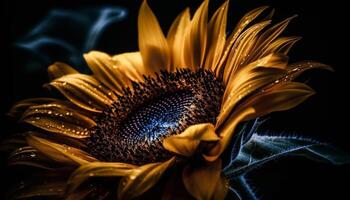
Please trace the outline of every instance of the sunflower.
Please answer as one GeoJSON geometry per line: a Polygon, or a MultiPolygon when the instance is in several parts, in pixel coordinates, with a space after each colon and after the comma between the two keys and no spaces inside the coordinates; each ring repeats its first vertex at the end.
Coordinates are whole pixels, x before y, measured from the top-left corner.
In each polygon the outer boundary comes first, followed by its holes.
{"type": "Polygon", "coordinates": [[[270,25],[273,11],[265,17],[259,17],[268,7],[262,7],[252,10],[243,17],[229,35],[226,35],[226,28],[228,4],[227,0],[208,20],[208,1],[205,0],[191,17],[189,9],[184,10],[173,22],[166,36],[146,1],[142,2],[138,18],[138,37],[139,51],[114,55],[93,51],[83,55],[93,75],[82,74],[66,64],[57,62],[48,67],[48,71],[51,81],[44,86],[57,90],[65,98],[37,98],[24,100],[18,103],[12,108],[9,114],[32,126],[32,131],[13,138],[12,143],[21,146],[10,155],[9,161],[10,165],[29,165],[38,169],[38,174],[25,192],[17,193],[17,199],[38,196],[73,199],[101,199],[114,197],[120,199],[146,198],[153,191],[164,199],[224,199],[227,193],[229,183],[222,172],[222,154],[228,149],[240,123],[266,115],[272,112],[286,110],[294,107],[313,95],[314,91],[304,83],[292,81],[305,70],[317,67],[326,68],[328,66],[314,62],[300,62],[288,65],[288,51],[300,37],[280,37],[281,34],[294,16],[274,25],[270,25]],[[21,140],[24,135],[25,141],[21,140]]]}

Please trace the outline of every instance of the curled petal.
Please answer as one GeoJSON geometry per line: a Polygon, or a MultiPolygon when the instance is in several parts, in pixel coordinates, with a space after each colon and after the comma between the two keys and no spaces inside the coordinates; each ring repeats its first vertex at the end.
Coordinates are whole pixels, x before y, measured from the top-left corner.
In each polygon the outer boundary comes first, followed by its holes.
{"type": "Polygon", "coordinates": [[[69,74],[75,74],[79,73],[79,72],[70,66],[64,63],[59,62],[55,62],[55,63],[49,66],[48,68],[48,72],[50,80],[52,80],[63,76],[69,74]]]}
{"type": "Polygon", "coordinates": [[[71,108],[61,104],[57,103],[52,103],[35,106],[31,106],[22,116],[21,120],[32,125],[50,132],[61,134],[71,137],[76,138],[84,138],[89,136],[88,129],[96,125],[94,121],[88,117],[81,114],[75,110],[71,108]]]}
{"type": "Polygon", "coordinates": [[[185,131],[178,135],[174,135],[166,138],[164,139],[163,144],[164,148],[170,151],[187,157],[192,156],[195,152],[198,146],[201,141],[217,141],[220,139],[215,132],[215,129],[213,125],[209,123],[205,123],[203,124],[199,124],[193,125],[187,128],[185,131]]]}
{"type": "Polygon", "coordinates": [[[249,116],[255,113],[255,109],[250,107],[238,112],[231,114],[222,126],[223,127],[216,127],[217,131],[218,132],[219,132],[221,138],[218,142],[211,150],[208,154],[202,156],[208,161],[212,161],[216,160],[227,147],[229,144],[232,138],[236,128],[238,124],[249,116]]]}
{"type": "Polygon", "coordinates": [[[81,74],[70,74],[54,80],[49,84],[59,90],[62,94],[72,102],[78,106],[89,111],[99,112],[112,103],[115,97],[112,91],[108,90],[101,85],[97,80],[90,76],[81,74]]]}
{"type": "Polygon", "coordinates": [[[65,145],[58,144],[45,139],[33,135],[29,135],[28,137],[27,135],[27,140],[28,144],[36,149],[43,154],[49,158],[58,162],[73,165],[78,165],[87,164],[87,163],[96,161],[96,159],[92,157],[85,152],[79,149],[65,145]]]}
{"type": "Polygon", "coordinates": [[[155,163],[147,164],[137,168],[131,170],[131,172],[126,176],[124,176],[120,182],[118,189],[118,199],[122,199],[125,200],[134,198],[140,195],[149,189],[156,184],[168,167],[170,167],[175,161],[175,156],[167,161],[162,163],[155,163]]]}
{"type": "Polygon", "coordinates": [[[191,22],[191,26],[188,28],[187,33],[185,40],[185,44],[184,55],[186,65],[194,69],[201,67],[204,63],[206,49],[207,41],[207,32],[208,10],[208,5],[209,1],[205,0],[197,10],[195,13],[191,22]]]}
{"type": "Polygon", "coordinates": [[[194,197],[199,200],[223,199],[226,195],[227,191],[227,182],[221,175],[221,160],[219,159],[213,162],[207,162],[203,165],[199,166],[193,166],[189,165],[184,169],[182,177],[184,184],[188,192],[194,197]]]}
{"type": "Polygon", "coordinates": [[[151,10],[148,5],[146,1],[143,1],[139,12],[138,21],[138,33],[139,33],[138,37],[139,47],[142,57],[145,68],[149,70],[148,73],[152,74],[161,70],[169,70],[170,64],[170,53],[167,41],[162,31],[156,18],[151,10]]]}
{"type": "Polygon", "coordinates": [[[106,177],[123,176],[127,175],[132,171],[130,170],[136,168],[136,166],[129,164],[124,163],[106,162],[93,162],[91,163],[85,164],[81,166],[72,173],[68,181],[67,182],[67,189],[66,194],[70,194],[76,190],[79,186],[80,185],[89,178],[92,177],[106,177]]]}

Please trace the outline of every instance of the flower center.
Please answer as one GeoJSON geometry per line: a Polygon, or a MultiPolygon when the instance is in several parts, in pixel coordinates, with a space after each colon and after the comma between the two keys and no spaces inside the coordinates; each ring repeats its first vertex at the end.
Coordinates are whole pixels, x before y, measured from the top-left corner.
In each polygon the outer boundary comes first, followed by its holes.
{"type": "Polygon", "coordinates": [[[171,153],[164,149],[162,145],[163,139],[171,135],[178,134],[185,130],[188,126],[200,123],[215,123],[216,118],[219,113],[224,87],[221,81],[215,78],[215,75],[208,71],[200,70],[193,72],[189,70],[179,70],[175,72],[163,72],[154,78],[150,77],[146,77],[144,82],[133,84],[133,90],[126,89],[123,95],[100,115],[97,120],[97,125],[91,131],[92,133],[87,142],[88,150],[94,156],[103,161],[123,162],[140,165],[147,163],[164,161],[170,157],[171,153]]]}

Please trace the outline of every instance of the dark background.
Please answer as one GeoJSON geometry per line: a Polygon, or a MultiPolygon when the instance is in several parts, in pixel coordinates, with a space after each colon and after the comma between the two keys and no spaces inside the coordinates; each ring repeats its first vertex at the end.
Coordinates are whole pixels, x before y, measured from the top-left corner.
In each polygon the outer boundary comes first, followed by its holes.
{"type": "MultiPolygon", "coordinates": [[[[284,35],[298,35],[304,37],[290,52],[291,62],[301,60],[316,60],[333,66],[336,72],[316,71],[308,72],[301,78],[316,90],[317,94],[295,109],[289,111],[272,114],[269,121],[261,128],[265,130],[269,130],[273,133],[290,133],[313,137],[320,140],[329,142],[345,151],[350,152],[349,137],[348,133],[345,129],[348,125],[345,116],[347,105],[345,105],[345,74],[347,55],[345,48],[345,1],[293,0],[234,0],[230,3],[228,27],[233,27],[238,20],[248,11],[259,6],[266,5],[276,8],[275,21],[279,21],[294,14],[299,14],[298,18],[291,23],[284,35]]],[[[14,132],[15,123],[5,115],[14,102],[29,97],[44,96],[46,92],[41,85],[48,81],[46,74],[46,65],[30,73],[18,64],[21,57],[13,46],[14,42],[27,33],[53,9],[62,8],[60,9],[76,10],[85,7],[94,7],[104,5],[118,5],[128,9],[129,15],[125,20],[119,23],[116,31],[109,35],[108,42],[96,49],[112,53],[124,52],[137,50],[137,20],[138,11],[141,1],[131,0],[116,0],[112,1],[100,0],[37,0],[33,1],[13,0],[2,1],[2,13],[1,47],[3,52],[1,62],[0,114],[1,118],[0,139],[14,132]]],[[[257,195],[263,199],[350,199],[349,191],[350,169],[349,165],[339,167],[298,158],[282,159],[271,163],[251,174],[249,181],[254,184],[257,195]]],[[[189,5],[192,12],[202,1],[186,0],[149,0],[149,4],[157,16],[165,32],[177,14],[189,5]]],[[[223,1],[212,1],[210,7],[211,14],[223,1]]]]}

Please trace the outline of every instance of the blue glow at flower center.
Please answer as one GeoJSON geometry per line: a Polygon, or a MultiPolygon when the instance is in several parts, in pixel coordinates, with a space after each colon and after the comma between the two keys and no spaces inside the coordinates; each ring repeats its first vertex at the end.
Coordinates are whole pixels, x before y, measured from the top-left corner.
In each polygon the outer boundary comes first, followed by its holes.
{"type": "Polygon", "coordinates": [[[185,117],[188,112],[188,110],[194,99],[193,95],[191,91],[180,91],[175,93],[163,95],[159,98],[151,101],[145,104],[140,108],[132,113],[132,115],[128,117],[123,124],[120,130],[130,138],[131,134],[133,139],[128,141],[131,145],[135,143],[151,141],[157,140],[161,137],[165,136],[174,131],[177,130],[182,118],[185,117]]]}

